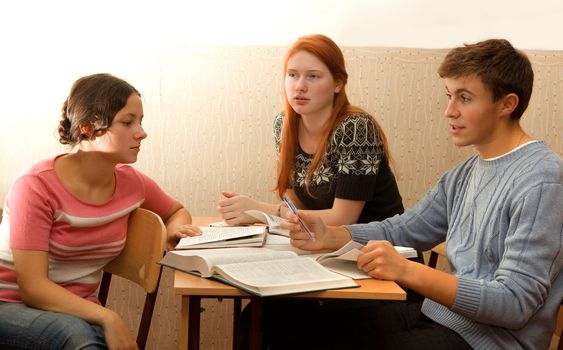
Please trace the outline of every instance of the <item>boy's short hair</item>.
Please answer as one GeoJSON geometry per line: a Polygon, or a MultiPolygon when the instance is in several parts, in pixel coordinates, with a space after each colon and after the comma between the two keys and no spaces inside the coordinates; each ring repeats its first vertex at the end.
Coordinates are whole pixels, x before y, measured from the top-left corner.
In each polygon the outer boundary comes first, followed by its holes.
{"type": "Polygon", "coordinates": [[[534,74],[530,61],[524,53],[514,48],[506,39],[490,39],[473,44],[466,44],[462,47],[453,48],[446,56],[438,70],[438,74],[443,78],[457,78],[475,74],[491,92],[493,96],[493,101],[497,101],[509,93],[515,93],[519,98],[519,103],[511,115],[511,119],[519,119],[527,108],[532,93],[534,74]]]}

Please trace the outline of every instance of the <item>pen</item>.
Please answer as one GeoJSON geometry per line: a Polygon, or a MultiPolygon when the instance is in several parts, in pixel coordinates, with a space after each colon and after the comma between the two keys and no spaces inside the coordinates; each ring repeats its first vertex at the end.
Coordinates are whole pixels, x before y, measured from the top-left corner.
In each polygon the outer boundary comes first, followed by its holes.
{"type": "Polygon", "coordinates": [[[293,214],[297,216],[298,220],[303,231],[307,232],[310,238],[310,239],[314,240],[315,239],[311,231],[306,224],[297,214],[297,209],[293,203],[288,196],[283,196],[283,200],[286,204],[293,214]]]}

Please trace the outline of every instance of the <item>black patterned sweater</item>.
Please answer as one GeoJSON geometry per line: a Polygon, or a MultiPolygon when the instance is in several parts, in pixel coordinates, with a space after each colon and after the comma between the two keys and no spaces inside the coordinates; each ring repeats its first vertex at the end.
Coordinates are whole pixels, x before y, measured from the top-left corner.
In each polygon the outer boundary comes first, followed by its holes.
{"type": "MultiPolygon", "coordinates": [[[[328,209],[332,208],[334,199],[338,198],[366,202],[357,223],[366,223],[372,221],[379,221],[404,211],[402,201],[395,178],[391,170],[387,159],[384,154],[384,146],[376,124],[372,117],[367,114],[352,114],[344,119],[332,134],[323,159],[314,173],[310,185],[311,197],[306,190],[305,183],[308,169],[312,161],[314,155],[306,153],[298,145],[294,172],[290,186],[294,191],[297,197],[307,209],[316,210],[328,209]]],[[[284,114],[283,111],[274,118],[274,133],[276,148],[279,155],[284,114]]]]}

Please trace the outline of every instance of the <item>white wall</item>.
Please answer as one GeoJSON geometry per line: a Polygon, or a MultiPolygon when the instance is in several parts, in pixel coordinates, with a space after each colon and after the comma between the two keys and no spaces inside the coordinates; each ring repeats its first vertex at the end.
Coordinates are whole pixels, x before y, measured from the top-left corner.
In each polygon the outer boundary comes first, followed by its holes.
{"type": "MultiPolygon", "coordinates": [[[[39,159],[51,156],[62,149],[54,134],[59,117],[60,106],[74,80],[80,76],[97,72],[109,72],[127,80],[143,92],[149,106],[159,102],[158,72],[164,61],[187,66],[191,62],[178,62],[171,59],[179,50],[195,50],[202,45],[227,45],[288,46],[299,36],[310,33],[326,33],[342,46],[386,46],[434,48],[450,47],[491,37],[506,37],[519,48],[563,50],[563,4],[561,0],[475,0],[468,2],[445,0],[286,0],[282,1],[262,0],[169,1],[165,0],[101,0],[92,2],[51,0],[26,1],[2,1],[0,8],[0,203],[19,170],[29,165],[29,159],[39,159]]],[[[207,67],[191,67],[192,72],[204,72],[207,67]]],[[[279,65],[271,68],[278,74],[282,58],[279,65]]]]}
{"type": "Polygon", "coordinates": [[[0,33],[4,45],[7,41],[11,47],[25,48],[44,44],[51,50],[72,50],[75,44],[91,44],[104,46],[109,43],[128,46],[134,43],[148,48],[163,44],[270,45],[288,45],[297,37],[307,33],[326,33],[341,45],[356,46],[387,46],[437,48],[449,47],[490,37],[505,37],[522,49],[563,49],[563,2],[559,0],[474,0],[465,2],[448,0],[254,0],[218,0],[210,1],[164,0],[145,1],[141,0],[102,0],[93,2],[50,0],[4,1],[0,7],[0,33]]]}

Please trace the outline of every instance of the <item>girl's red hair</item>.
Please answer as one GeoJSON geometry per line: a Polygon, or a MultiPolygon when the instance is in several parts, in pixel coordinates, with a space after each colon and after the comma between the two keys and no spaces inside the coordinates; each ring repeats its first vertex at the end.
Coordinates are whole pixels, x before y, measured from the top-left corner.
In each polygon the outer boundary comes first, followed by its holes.
{"type": "MultiPolygon", "coordinates": [[[[324,156],[331,134],[342,121],[349,115],[359,113],[367,113],[360,108],[350,105],[345,90],[348,77],[343,54],[339,47],[327,36],[318,34],[300,37],[286,53],[283,67],[284,77],[286,76],[288,62],[293,55],[300,51],[305,51],[315,56],[327,66],[335,81],[342,84],[340,92],[335,94],[332,115],[326,124],[318,147],[307,173],[306,180],[306,188],[310,195],[309,186],[314,172],[324,156]]],[[[283,91],[285,113],[281,137],[277,183],[275,189],[281,199],[289,187],[294,168],[298,144],[298,124],[299,116],[293,109],[289,103],[284,86],[283,91]]],[[[385,155],[389,158],[386,138],[380,126],[375,122],[384,144],[385,155]]]]}

